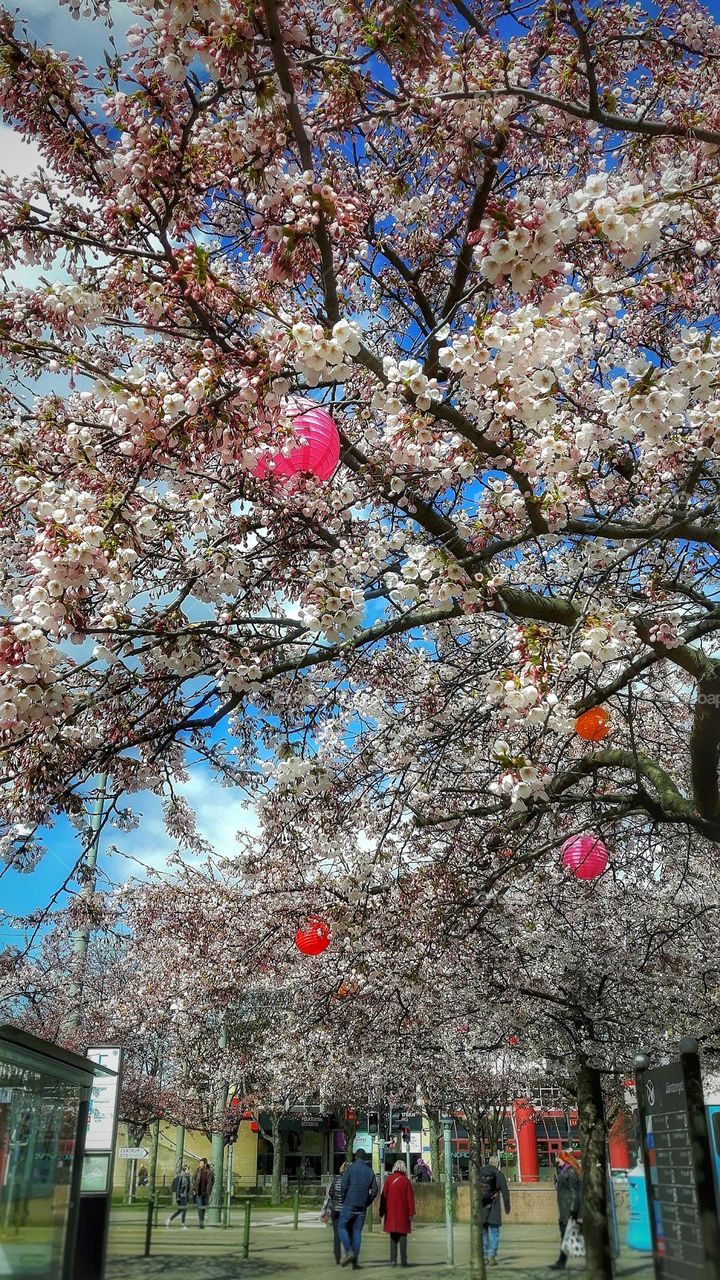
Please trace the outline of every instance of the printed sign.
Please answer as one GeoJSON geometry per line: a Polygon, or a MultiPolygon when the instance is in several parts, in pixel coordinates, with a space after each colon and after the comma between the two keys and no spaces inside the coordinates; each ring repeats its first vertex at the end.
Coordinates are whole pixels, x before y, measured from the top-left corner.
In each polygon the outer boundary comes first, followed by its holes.
{"type": "Polygon", "coordinates": [[[134,1160],[143,1160],[148,1158],[149,1154],[149,1149],[142,1147],[120,1147],[117,1151],[117,1156],[119,1159],[134,1160]]]}
{"type": "Polygon", "coordinates": [[[110,1169],[110,1155],[86,1155],[83,1161],[81,1184],[81,1194],[107,1194],[110,1169]]]}
{"type": "Polygon", "coordinates": [[[654,1246],[654,1261],[657,1280],[700,1280],[718,1272],[707,1270],[708,1258],[712,1256],[712,1244],[707,1238],[707,1216],[702,1210],[708,1188],[698,1184],[698,1156],[694,1144],[708,1145],[704,1106],[690,1105],[688,1089],[694,1087],[688,1074],[696,1070],[699,1099],[702,1095],[697,1059],[687,1055],[685,1060],[638,1073],[637,1090],[654,1246]]]}
{"type": "MultiPolygon", "coordinates": [[[[95,1078],[92,1088],[85,1145],[85,1151],[112,1151],[115,1133],[115,1121],[118,1098],[118,1074],[111,1076],[100,1076],[95,1078]]],[[[87,1055],[92,1061],[117,1073],[120,1067],[120,1048],[89,1048],[87,1055]]]]}

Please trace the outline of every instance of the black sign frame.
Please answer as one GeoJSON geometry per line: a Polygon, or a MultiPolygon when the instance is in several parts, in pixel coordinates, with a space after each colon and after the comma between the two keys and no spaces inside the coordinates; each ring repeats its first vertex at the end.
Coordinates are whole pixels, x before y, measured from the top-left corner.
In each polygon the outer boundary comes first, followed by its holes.
{"type": "Polygon", "coordinates": [[[653,1246],[654,1269],[657,1280],[720,1280],[720,1234],[709,1137],[697,1043],[689,1038],[681,1042],[679,1059],[666,1066],[652,1067],[644,1054],[636,1060],[637,1098],[653,1246]]]}

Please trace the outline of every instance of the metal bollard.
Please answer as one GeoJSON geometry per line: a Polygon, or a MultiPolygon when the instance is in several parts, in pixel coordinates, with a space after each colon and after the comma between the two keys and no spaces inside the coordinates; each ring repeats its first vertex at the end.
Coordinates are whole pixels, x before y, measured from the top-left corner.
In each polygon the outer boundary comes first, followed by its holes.
{"type": "Polygon", "coordinates": [[[154,1205],[154,1198],[150,1196],[147,1203],[147,1215],[145,1239],[144,1256],[149,1257],[150,1255],[153,1225],[154,1205]]]}
{"type": "Polygon", "coordinates": [[[251,1210],[252,1202],[249,1198],[245,1200],[244,1207],[243,1241],[242,1248],[242,1256],[247,1259],[249,1255],[251,1214],[251,1210]]]}
{"type": "Polygon", "coordinates": [[[294,1192],[293,1215],[293,1229],[298,1231],[299,1223],[300,1199],[300,1193],[299,1188],[294,1192]]]}

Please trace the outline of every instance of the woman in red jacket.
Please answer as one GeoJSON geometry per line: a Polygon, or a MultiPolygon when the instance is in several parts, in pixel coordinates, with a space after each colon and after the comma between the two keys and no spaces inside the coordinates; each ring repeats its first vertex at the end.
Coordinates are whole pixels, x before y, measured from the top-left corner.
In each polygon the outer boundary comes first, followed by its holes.
{"type": "Polygon", "coordinates": [[[380,1204],[380,1215],[384,1221],[383,1230],[390,1235],[390,1259],[391,1265],[397,1266],[398,1242],[400,1247],[400,1260],[403,1267],[407,1266],[407,1237],[411,1229],[411,1221],[416,1212],[413,1188],[408,1176],[405,1162],[397,1161],[390,1176],[386,1180],[383,1187],[380,1204]]]}

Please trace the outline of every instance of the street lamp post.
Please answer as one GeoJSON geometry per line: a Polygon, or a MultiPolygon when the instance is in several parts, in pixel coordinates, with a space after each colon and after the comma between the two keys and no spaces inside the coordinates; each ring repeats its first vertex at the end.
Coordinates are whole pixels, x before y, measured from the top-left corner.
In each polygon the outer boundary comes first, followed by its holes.
{"type": "Polygon", "coordinates": [[[444,1161],[445,1218],[447,1261],[448,1265],[454,1266],[453,1210],[453,1187],[451,1141],[451,1129],[452,1121],[449,1116],[444,1116],[442,1120],[443,1127],[444,1161]]]}
{"type": "Polygon", "coordinates": [[[161,1118],[160,1112],[161,1108],[162,1080],[164,1061],[164,1042],[161,1042],[159,1053],[158,1068],[158,1080],[157,1093],[158,1097],[157,1112],[154,1128],[152,1146],[148,1193],[147,1216],[144,1257],[150,1256],[153,1223],[157,1196],[156,1186],[161,1118]]]}

